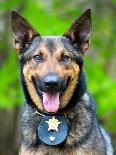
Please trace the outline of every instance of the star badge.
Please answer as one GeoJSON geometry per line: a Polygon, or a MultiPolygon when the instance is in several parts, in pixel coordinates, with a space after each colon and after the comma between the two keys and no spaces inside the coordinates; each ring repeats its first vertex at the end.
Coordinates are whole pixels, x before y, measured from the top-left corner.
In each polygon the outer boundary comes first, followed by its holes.
{"type": "Polygon", "coordinates": [[[48,125],[49,129],[48,127],[48,131],[53,130],[57,131],[58,133],[58,126],[63,122],[61,122],[57,119],[56,119],[54,115],[52,118],[47,121],[45,121],[48,125]]]}

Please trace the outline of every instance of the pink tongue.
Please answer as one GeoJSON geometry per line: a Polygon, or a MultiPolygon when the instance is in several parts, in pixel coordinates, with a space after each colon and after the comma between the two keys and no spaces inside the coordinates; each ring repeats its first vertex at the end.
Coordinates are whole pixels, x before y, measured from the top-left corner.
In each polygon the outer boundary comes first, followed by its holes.
{"type": "Polygon", "coordinates": [[[57,112],[59,108],[60,101],[59,100],[59,93],[51,93],[45,92],[47,93],[43,92],[43,103],[44,107],[47,112],[57,112]]]}

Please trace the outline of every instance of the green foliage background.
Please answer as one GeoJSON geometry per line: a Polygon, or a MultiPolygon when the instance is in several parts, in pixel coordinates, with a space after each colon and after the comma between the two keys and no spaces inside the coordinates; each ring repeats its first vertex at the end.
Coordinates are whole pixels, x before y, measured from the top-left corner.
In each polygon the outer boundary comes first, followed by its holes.
{"type": "Polygon", "coordinates": [[[0,85],[0,108],[11,108],[22,103],[23,103],[23,97],[20,85],[19,74],[18,58],[15,51],[12,47],[12,43],[10,29],[10,12],[12,9],[17,10],[25,17],[26,17],[35,28],[43,35],[60,35],[64,33],[66,29],[70,26],[73,20],[83,12],[86,8],[92,8],[93,29],[92,34],[91,42],[91,46],[88,52],[85,57],[85,71],[87,75],[88,87],[89,92],[93,95],[97,103],[97,113],[99,118],[101,122],[112,134],[116,136],[116,66],[116,15],[116,1],[114,0],[111,1],[107,0],[106,1],[102,0],[82,0],[71,0],[73,1],[65,0],[28,0],[24,1],[20,0],[3,0],[0,4],[0,13],[3,12],[5,16],[0,23],[4,22],[3,31],[1,29],[0,46],[0,76],[1,80],[0,85]]]}

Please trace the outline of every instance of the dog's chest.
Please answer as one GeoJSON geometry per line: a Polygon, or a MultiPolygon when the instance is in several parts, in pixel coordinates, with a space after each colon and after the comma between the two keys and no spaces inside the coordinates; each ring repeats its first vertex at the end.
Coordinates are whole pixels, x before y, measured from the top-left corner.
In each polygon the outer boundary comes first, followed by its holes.
{"type": "Polygon", "coordinates": [[[45,145],[43,148],[42,146],[40,150],[39,150],[34,154],[31,155],[52,155],[50,154],[57,155],[65,155],[63,154],[68,155],[99,155],[97,154],[101,155],[105,155],[105,154],[98,152],[100,153],[96,152],[89,151],[85,152],[87,151],[83,151],[83,149],[70,148],[71,147],[67,148],[62,148],[64,149],[60,148],[56,149],[58,148],[46,148],[45,150],[45,145]]]}

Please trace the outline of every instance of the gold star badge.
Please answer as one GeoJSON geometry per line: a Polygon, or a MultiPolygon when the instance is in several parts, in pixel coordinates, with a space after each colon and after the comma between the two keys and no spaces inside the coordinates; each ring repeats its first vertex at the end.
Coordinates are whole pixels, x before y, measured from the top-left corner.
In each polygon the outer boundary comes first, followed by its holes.
{"type": "Polygon", "coordinates": [[[57,119],[56,119],[54,115],[52,119],[49,119],[49,121],[45,121],[48,125],[49,129],[48,127],[48,131],[52,130],[56,130],[58,133],[58,128],[59,124],[63,123],[61,122],[57,119]]]}

